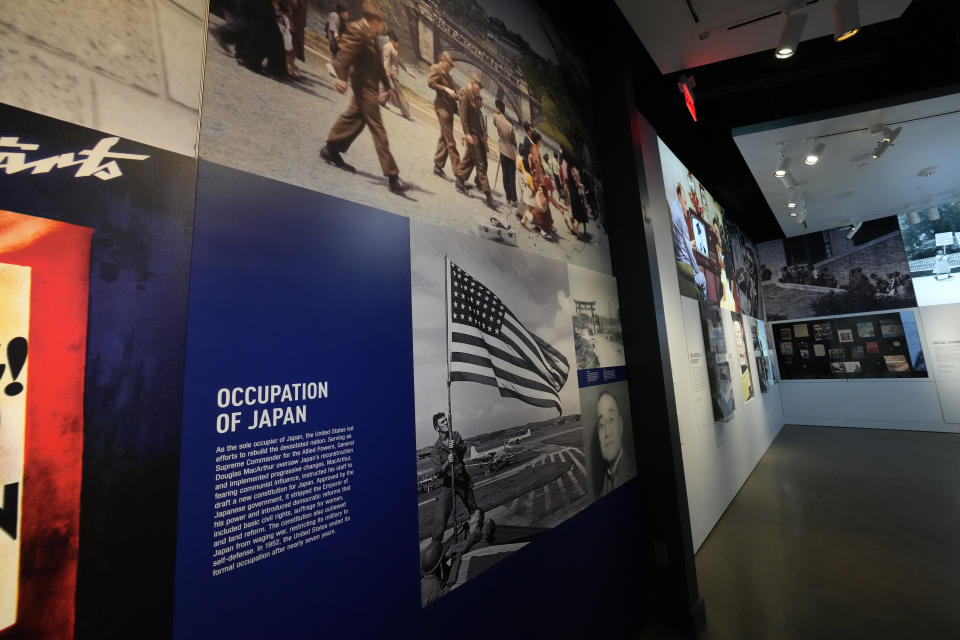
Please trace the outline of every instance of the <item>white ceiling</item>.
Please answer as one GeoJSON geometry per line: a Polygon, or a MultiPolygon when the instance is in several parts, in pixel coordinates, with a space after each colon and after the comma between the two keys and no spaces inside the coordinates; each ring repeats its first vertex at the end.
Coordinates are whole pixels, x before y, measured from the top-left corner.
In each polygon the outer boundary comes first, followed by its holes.
{"type": "Polygon", "coordinates": [[[896,214],[912,208],[922,208],[960,195],[960,93],[947,96],[797,124],[767,128],[762,125],[746,128],[755,131],[734,136],[734,140],[782,229],[787,237],[847,225],[859,220],[868,220],[896,214]],[[806,229],[789,216],[786,205],[788,190],[773,173],[780,159],[776,144],[783,141],[784,154],[790,157],[789,170],[799,183],[798,190],[807,206],[806,229]],[[869,133],[868,128],[878,124],[903,127],[893,145],[877,160],[870,156],[881,135],[869,133]],[[804,158],[815,137],[838,133],[820,139],[826,146],[818,165],[805,166],[804,158]],[[929,177],[919,176],[920,171],[935,166],[935,173],[929,177]]]}
{"type": "MultiPolygon", "coordinates": [[[[666,74],[762,51],[769,50],[772,57],[786,17],[777,12],[794,4],[793,0],[615,0],[618,5],[662,73],[666,74]],[[689,7],[693,8],[700,20],[696,22],[689,7]]],[[[833,34],[832,0],[807,0],[806,12],[808,16],[801,41],[833,34]]],[[[861,26],[898,18],[909,5],[911,0],[860,0],[859,5],[861,26]]],[[[802,55],[802,45],[796,55],[802,55]]]]}

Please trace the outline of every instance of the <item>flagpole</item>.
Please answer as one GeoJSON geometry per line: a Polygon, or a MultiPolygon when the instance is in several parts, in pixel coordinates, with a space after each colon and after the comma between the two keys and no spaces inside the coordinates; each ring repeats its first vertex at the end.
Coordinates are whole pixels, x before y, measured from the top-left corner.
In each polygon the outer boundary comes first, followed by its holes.
{"type": "Polygon", "coordinates": [[[451,309],[449,298],[449,259],[445,253],[444,258],[444,287],[445,345],[447,372],[446,380],[447,388],[448,412],[447,411],[449,431],[448,446],[454,457],[451,469],[451,483],[453,514],[453,542],[456,543],[458,521],[457,512],[457,496],[455,488],[456,464],[456,454],[454,450],[455,443],[452,416],[452,398],[451,391],[452,385],[450,367],[450,343],[449,324],[451,309]]]}

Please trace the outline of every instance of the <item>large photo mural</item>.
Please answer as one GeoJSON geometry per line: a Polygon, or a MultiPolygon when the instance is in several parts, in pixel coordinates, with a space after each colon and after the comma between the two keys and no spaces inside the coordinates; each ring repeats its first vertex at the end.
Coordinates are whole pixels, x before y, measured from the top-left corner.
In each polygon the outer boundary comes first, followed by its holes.
{"type": "Polygon", "coordinates": [[[279,18],[270,6],[236,0],[213,0],[211,8],[211,45],[207,50],[200,149],[204,159],[513,246],[609,274],[610,265],[602,182],[598,177],[588,76],[566,39],[534,3],[493,0],[430,0],[312,2],[289,0],[278,3],[279,18]]]}
{"type": "Polygon", "coordinates": [[[763,296],[769,320],[824,316],[911,307],[917,303],[906,257],[895,217],[866,221],[852,239],[847,237],[848,228],[833,229],[759,244],[757,248],[761,264],[763,296]]]}
{"type": "Polygon", "coordinates": [[[713,197],[658,137],[658,143],[664,190],[671,217],[672,240],[681,295],[699,300],[707,300],[729,311],[738,312],[762,319],[765,314],[761,292],[760,280],[763,268],[758,259],[757,251],[749,237],[731,220],[713,197]]]}
{"type": "Polygon", "coordinates": [[[897,218],[909,266],[909,270],[918,305],[950,304],[960,301],[960,278],[956,277],[960,269],[960,200],[930,207],[924,211],[900,213],[897,218]]]}

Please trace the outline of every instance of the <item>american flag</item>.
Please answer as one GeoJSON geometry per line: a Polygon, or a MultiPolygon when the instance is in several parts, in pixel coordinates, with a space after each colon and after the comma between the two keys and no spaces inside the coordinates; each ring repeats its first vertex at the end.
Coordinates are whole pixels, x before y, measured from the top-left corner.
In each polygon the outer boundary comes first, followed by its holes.
{"type": "Polygon", "coordinates": [[[527,329],[494,293],[454,263],[449,262],[449,322],[450,380],[474,382],[497,387],[501,396],[518,399],[535,406],[555,408],[562,413],[559,397],[559,392],[565,383],[570,369],[567,359],[553,347],[527,329]]]}

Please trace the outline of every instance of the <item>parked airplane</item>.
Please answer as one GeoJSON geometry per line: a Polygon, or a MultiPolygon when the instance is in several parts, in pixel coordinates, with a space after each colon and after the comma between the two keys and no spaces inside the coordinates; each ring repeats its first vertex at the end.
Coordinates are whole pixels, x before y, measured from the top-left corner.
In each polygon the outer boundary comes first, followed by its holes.
{"type": "Polygon", "coordinates": [[[469,457],[466,462],[480,465],[484,473],[490,473],[491,470],[496,470],[508,464],[511,459],[526,449],[519,444],[532,435],[529,429],[526,433],[506,440],[503,445],[483,452],[478,452],[475,446],[471,446],[469,453],[469,457]]]}

